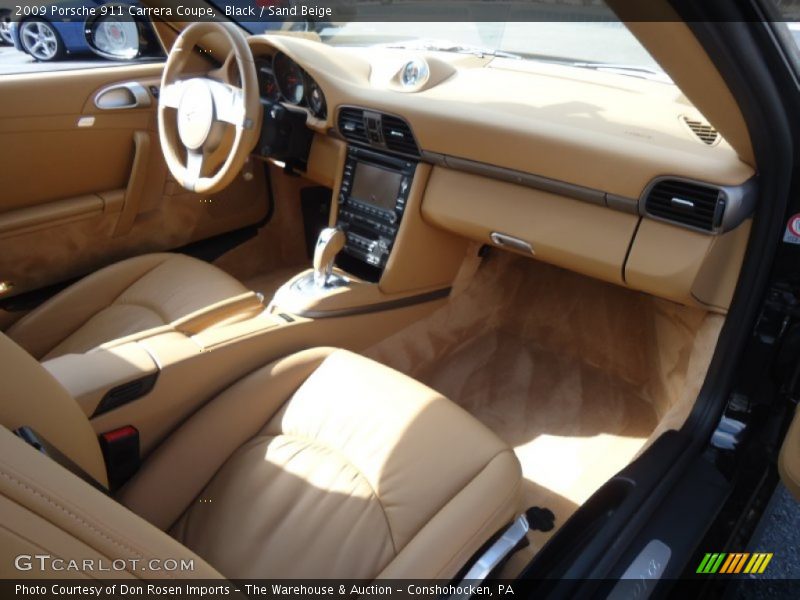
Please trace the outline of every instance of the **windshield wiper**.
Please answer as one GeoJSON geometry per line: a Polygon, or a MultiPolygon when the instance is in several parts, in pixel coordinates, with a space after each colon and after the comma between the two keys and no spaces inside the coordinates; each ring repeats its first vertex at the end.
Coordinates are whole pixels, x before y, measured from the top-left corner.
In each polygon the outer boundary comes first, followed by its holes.
{"type": "Polygon", "coordinates": [[[662,71],[648,67],[613,63],[591,62],[570,62],[569,65],[575,67],[592,69],[600,71],[616,72],[621,74],[669,83],[673,83],[667,74],[662,71]]]}
{"type": "Polygon", "coordinates": [[[393,43],[384,45],[383,47],[395,49],[421,50],[439,52],[449,52],[474,55],[482,58],[488,56],[501,58],[522,59],[521,55],[497,49],[487,48],[476,46],[457,44],[446,42],[442,42],[419,40],[419,41],[408,43],[393,43]]]}

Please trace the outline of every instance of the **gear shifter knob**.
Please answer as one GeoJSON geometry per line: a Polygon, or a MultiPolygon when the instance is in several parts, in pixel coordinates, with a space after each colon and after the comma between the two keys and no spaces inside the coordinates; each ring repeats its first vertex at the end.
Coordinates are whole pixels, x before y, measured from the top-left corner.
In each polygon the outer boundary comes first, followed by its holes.
{"type": "Polygon", "coordinates": [[[339,228],[325,228],[320,233],[315,248],[313,263],[314,273],[314,282],[317,287],[322,288],[326,287],[330,283],[335,256],[343,249],[346,241],[346,236],[339,228]]]}

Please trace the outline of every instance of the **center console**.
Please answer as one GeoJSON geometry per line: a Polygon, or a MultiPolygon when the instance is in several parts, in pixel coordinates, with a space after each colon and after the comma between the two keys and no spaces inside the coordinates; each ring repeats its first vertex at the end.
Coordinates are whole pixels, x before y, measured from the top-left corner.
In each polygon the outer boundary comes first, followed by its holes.
{"type": "Polygon", "coordinates": [[[351,146],[348,150],[338,201],[339,205],[337,226],[345,233],[346,239],[345,245],[337,260],[337,266],[368,281],[377,282],[388,260],[402,219],[417,164],[413,161],[351,146]]]}
{"type": "Polygon", "coordinates": [[[283,284],[273,295],[270,310],[311,319],[318,323],[327,319],[400,310],[416,306],[424,313],[447,295],[467,252],[467,240],[428,225],[422,218],[421,207],[433,167],[410,156],[395,154],[378,147],[366,148],[357,143],[349,144],[337,138],[335,148],[326,162],[336,175],[331,187],[336,189],[331,217],[326,228],[319,232],[313,254],[313,269],[307,269],[283,284]]]}

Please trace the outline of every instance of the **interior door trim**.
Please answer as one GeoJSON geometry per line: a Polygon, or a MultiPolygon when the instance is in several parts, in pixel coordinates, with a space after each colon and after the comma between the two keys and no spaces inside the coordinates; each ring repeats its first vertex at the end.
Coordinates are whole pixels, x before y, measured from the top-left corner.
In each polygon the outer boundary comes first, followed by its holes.
{"type": "Polygon", "coordinates": [[[152,145],[150,133],[143,131],[135,131],[133,135],[134,151],[134,156],[130,175],[125,193],[123,207],[114,232],[115,237],[126,234],[131,230],[142,203],[147,177],[147,167],[149,163],[152,145]]]}
{"type": "Polygon", "coordinates": [[[0,239],[2,239],[37,230],[97,216],[108,210],[107,203],[104,198],[96,194],[88,194],[29,207],[16,209],[0,214],[0,239]]]}

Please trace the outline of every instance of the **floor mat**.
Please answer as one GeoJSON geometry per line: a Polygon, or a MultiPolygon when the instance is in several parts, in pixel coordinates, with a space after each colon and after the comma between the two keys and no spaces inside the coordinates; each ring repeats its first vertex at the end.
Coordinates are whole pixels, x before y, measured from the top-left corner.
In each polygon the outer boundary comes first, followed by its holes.
{"type": "Polygon", "coordinates": [[[527,504],[535,504],[542,486],[562,497],[571,507],[583,503],[608,477],[628,463],[655,429],[657,417],[651,405],[639,397],[631,386],[601,370],[569,357],[562,357],[513,333],[492,331],[468,341],[443,357],[442,361],[416,374],[424,382],[461,405],[514,447],[522,462],[525,479],[532,484],[527,504]]]}
{"type": "Polygon", "coordinates": [[[216,260],[214,264],[242,282],[270,283],[266,280],[284,268],[298,266],[294,274],[310,266],[311,261],[306,252],[303,218],[300,207],[300,191],[303,186],[313,184],[300,178],[291,178],[280,174],[275,165],[271,166],[274,205],[272,219],[260,229],[255,237],[228,252],[216,260]]]}
{"type": "MultiPolygon", "coordinates": [[[[592,493],[636,456],[656,430],[682,421],[697,395],[723,319],[696,308],[684,307],[531,260],[497,252],[485,260],[470,283],[442,309],[370,349],[366,354],[427,384],[468,410],[514,448],[523,468],[525,506],[544,506],[554,511],[558,528],[592,493]]],[[[520,568],[551,534],[533,534],[533,547],[514,559],[520,568]]]]}

